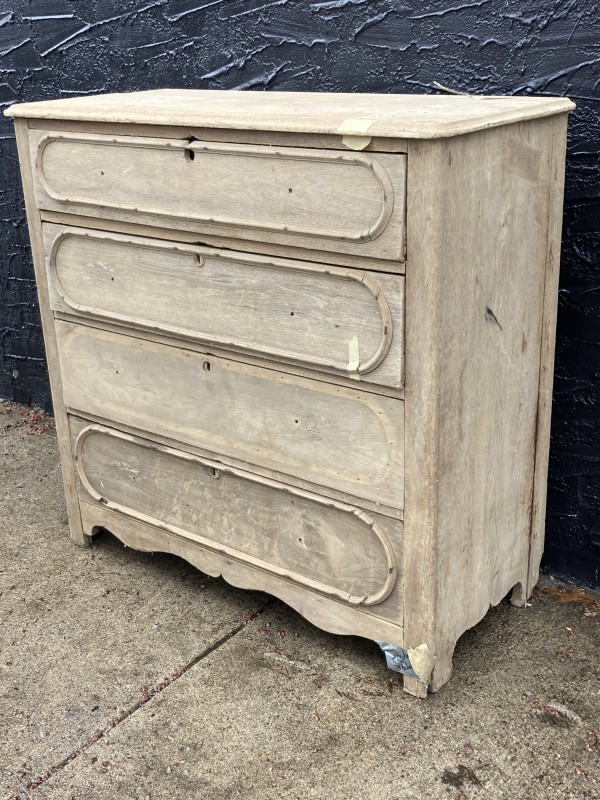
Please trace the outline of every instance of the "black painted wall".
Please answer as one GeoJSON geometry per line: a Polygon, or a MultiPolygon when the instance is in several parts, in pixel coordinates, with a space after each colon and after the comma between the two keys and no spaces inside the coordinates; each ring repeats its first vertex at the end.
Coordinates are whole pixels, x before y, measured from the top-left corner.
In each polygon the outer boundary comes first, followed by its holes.
{"type": "MultiPolygon", "coordinates": [[[[545,567],[553,571],[600,585],[600,245],[600,13],[596,0],[495,0],[419,2],[415,0],[20,0],[0,0],[0,109],[18,101],[163,87],[416,93],[435,93],[434,81],[470,93],[568,95],[579,105],[570,124],[545,567]]],[[[0,397],[49,407],[49,392],[11,120],[1,119],[0,132],[0,397]]]]}

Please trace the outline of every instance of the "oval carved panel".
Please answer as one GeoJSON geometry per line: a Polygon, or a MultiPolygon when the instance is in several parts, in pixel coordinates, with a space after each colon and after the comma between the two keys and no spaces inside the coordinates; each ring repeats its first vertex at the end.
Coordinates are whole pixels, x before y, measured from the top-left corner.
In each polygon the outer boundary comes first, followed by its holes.
{"type": "Polygon", "coordinates": [[[398,579],[394,552],[384,532],[368,514],[360,509],[221,464],[98,425],[89,425],[82,430],[76,440],[75,455],[78,476],[86,492],[95,502],[122,514],[194,541],[201,547],[283,578],[309,589],[353,605],[376,605],[388,597],[398,579]]]}
{"type": "Polygon", "coordinates": [[[46,193],[59,203],[95,206],[212,224],[283,234],[294,234],[360,243],[376,239],[385,229],[393,213],[394,193],[388,173],[376,159],[366,154],[289,147],[283,148],[167,139],[51,133],[39,141],[36,163],[37,175],[46,193]]]}
{"type": "Polygon", "coordinates": [[[48,261],[54,287],[64,302],[73,312],[137,327],[144,327],[252,354],[344,374],[348,373],[350,343],[356,336],[357,374],[365,374],[376,368],[387,356],[393,337],[393,318],[384,292],[375,278],[362,272],[318,265],[160,242],[132,236],[72,229],[61,231],[52,241],[48,261]]]}

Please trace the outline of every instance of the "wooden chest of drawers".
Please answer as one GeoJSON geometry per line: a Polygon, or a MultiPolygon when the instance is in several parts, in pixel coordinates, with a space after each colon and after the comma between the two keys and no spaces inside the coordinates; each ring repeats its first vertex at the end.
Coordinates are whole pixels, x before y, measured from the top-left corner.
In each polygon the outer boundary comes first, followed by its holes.
{"type": "Polygon", "coordinates": [[[278,596],[321,628],[376,639],[413,694],[435,691],[449,679],[455,640],[512,590],[513,603],[524,604],[536,581],[542,551],[567,112],[574,106],[565,99],[341,95],[166,90],[25,104],[13,107],[56,415],[72,537],[81,546],[104,527],[135,549],[175,552],[209,574],[278,596]]]}

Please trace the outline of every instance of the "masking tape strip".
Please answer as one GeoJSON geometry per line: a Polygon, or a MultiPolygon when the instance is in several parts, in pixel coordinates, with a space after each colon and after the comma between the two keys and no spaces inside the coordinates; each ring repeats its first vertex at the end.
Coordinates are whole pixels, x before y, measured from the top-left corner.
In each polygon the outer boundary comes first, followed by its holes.
{"type": "Polygon", "coordinates": [[[354,335],[348,343],[348,359],[347,370],[349,378],[356,380],[360,380],[360,377],[358,373],[359,365],[359,343],[358,336],[354,335]]]}
{"type": "Polygon", "coordinates": [[[374,122],[383,115],[373,114],[363,117],[349,118],[343,121],[337,130],[337,133],[342,135],[342,141],[344,145],[353,150],[361,150],[365,148],[369,145],[371,138],[368,134],[369,129],[374,122]]]}
{"type": "Polygon", "coordinates": [[[342,141],[343,145],[352,150],[358,151],[359,150],[363,150],[370,144],[371,140],[371,136],[360,136],[351,134],[347,134],[342,137],[342,141]]]}
{"type": "Polygon", "coordinates": [[[390,119],[396,117],[403,117],[411,113],[411,109],[407,108],[406,110],[389,113],[375,113],[360,117],[348,118],[341,123],[336,132],[342,136],[342,141],[345,146],[354,150],[362,150],[368,146],[372,138],[369,134],[370,129],[379,119],[390,119]]]}
{"type": "Polygon", "coordinates": [[[434,658],[429,649],[427,644],[422,644],[415,648],[407,650],[387,642],[375,641],[383,651],[385,655],[388,668],[392,670],[400,673],[408,677],[416,679],[427,685],[430,679],[434,664],[434,658]]]}
{"type": "Polygon", "coordinates": [[[368,146],[372,137],[368,133],[372,125],[379,119],[395,116],[395,114],[379,114],[375,113],[361,117],[349,118],[343,121],[337,130],[338,134],[342,135],[343,144],[349,148],[355,150],[362,150],[368,146]]]}

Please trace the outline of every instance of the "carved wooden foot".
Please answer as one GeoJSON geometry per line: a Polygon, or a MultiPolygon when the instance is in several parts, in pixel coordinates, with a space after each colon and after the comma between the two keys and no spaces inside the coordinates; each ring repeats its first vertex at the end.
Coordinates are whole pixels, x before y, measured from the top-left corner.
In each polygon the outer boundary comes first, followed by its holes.
{"type": "Polygon", "coordinates": [[[512,590],[510,601],[511,605],[518,607],[524,607],[532,591],[527,591],[527,590],[523,583],[520,582],[515,585],[512,590]]]}
{"type": "Polygon", "coordinates": [[[422,681],[405,676],[403,678],[403,688],[405,692],[416,697],[423,699],[427,697],[428,687],[422,681]]]}
{"type": "Polygon", "coordinates": [[[433,670],[430,678],[429,691],[435,693],[451,679],[453,667],[452,663],[456,642],[451,642],[439,647],[436,653],[433,670]]]}
{"type": "Polygon", "coordinates": [[[69,525],[69,532],[72,542],[79,547],[86,548],[90,546],[92,533],[89,535],[84,532],[80,519],[74,520],[70,518],[69,525]]]}
{"type": "MultiPolygon", "coordinates": [[[[434,693],[448,682],[452,674],[452,660],[455,647],[455,643],[447,643],[444,647],[440,647],[433,656],[428,649],[429,676],[421,672],[422,679],[404,674],[403,687],[407,693],[420,698],[426,698],[428,691],[434,693]]],[[[418,659],[413,656],[417,673],[422,667],[418,659]]],[[[416,649],[407,652],[414,654],[416,649]]]]}

